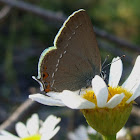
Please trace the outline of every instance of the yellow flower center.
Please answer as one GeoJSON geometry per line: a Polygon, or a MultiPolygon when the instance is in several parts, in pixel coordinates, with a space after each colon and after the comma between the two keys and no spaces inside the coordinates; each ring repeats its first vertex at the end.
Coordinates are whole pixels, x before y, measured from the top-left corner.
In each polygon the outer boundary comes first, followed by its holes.
{"type": "Polygon", "coordinates": [[[32,135],[34,136],[30,136],[25,138],[21,138],[21,140],[40,140],[41,138],[41,136],[39,135],[32,135]]]}
{"type": "MultiPolygon", "coordinates": [[[[119,94],[124,93],[125,96],[121,102],[118,106],[124,106],[125,105],[127,100],[132,96],[132,93],[128,91],[120,86],[116,87],[113,87],[109,86],[108,89],[108,97],[107,101],[109,101],[115,94],[119,94]]],[[[88,101],[93,102],[96,106],[97,108],[97,104],[96,95],[95,95],[93,90],[89,90],[91,91],[86,91],[86,92],[83,96],[83,98],[87,99],[88,101]]]]}
{"type": "Polygon", "coordinates": [[[119,94],[124,93],[124,95],[125,95],[123,99],[119,105],[120,106],[124,106],[125,105],[127,100],[132,96],[132,93],[129,91],[128,91],[120,86],[116,87],[110,87],[109,85],[108,89],[109,91],[108,102],[115,94],[119,94]]]}

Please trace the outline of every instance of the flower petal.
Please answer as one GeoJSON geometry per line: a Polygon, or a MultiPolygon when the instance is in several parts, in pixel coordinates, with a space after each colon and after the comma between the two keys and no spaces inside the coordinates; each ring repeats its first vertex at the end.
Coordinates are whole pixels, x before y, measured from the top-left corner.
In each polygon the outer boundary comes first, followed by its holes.
{"type": "MultiPolygon", "coordinates": [[[[55,99],[61,100],[61,96],[62,92],[51,92],[53,91],[49,92],[45,95],[47,95],[55,99]]],[[[72,92],[75,94],[79,94],[79,91],[81,96],[81,91],[77,90],[77,91],[72,92]]],[[[85,90],[84,88],[84,92],[85,94],[85,90]]],[[[82,90],[82,89],[81,88],[81,90],[82,90]]]]}
{"type": "Polygon", "coordinates": [[[57,128],[56,125],[60,122],[61,118],[57,118],[56,116],[51,115],[48,117],[47,118],[44,122],[42,128],[41,126],[40,132],[42,135],[41,140],[49,140],[50,139],[59,131],[60,127],[58,126],[57,128]]]}
{"type": "Polygon", "coordinates": [[[117,94],[112,97],[108,102],[106,106],[106,107],[110,108],[114,108],[115,107],[121,102],[125,95],[124,94],[124,93],[120,94],[117,94]]]}
{"type": "Polygon", "coordinates": [[[78,136],[74,134],[76,133],[70,132],[69,132],[68,135],[69,140],[78,140],[77,136],[78,138],[78,136]]]}
{"type": "Polygon", "coordinates": [[[100,107],[105,107],[107,102],[108,94],[108,90],[106,85],[104,81],[100,76],[96,75],[92,80],[92,87],[97,99],[97,106],[100,107]]]}
{"type": "Polygon", "coordinates": [[[126,136],[127,134],[127,130],[124,126],[117,134],[116,137],[118,140],[120,138],[121,140],[121,138],[126,136]]]}
{"type": "Polygon", "coordinates": [[[95,104],[83,98],[79,95],[78,95],[73,92],[68,90],[64,90],[60,95],[61,101],[68,107],[74,109],[88,109],[96,107],[95,106],[95,104]]]}
{"type": "Polygon", "coordinates": [[[62,100],[60,98],[60,94],[63,92],[51,92],[53,91],[46,93],[47,96],[52,97],[52,98],[58,100],[62,100]]]}
{"type": "Polygon", "coordinates": [[[29,98],[42,104],[52,106],[65,106],[60,100],[52,99],[54,98],[50,97],[40,94],[35,94],[33,95],[29,95],[29,98]]]}
{"type": "Polygon", "coordinates": [[[20,140],[20,138],[16,138],[8,136],[1,136],[0,134],[0,140],[20,140]]]}
{"type": "Polygon", "coordinates": [[[29,135],[29,134],[26,127],[22,122],[18,122],[15,127],[17,133],[19,137],[24,138],[24,137],[28,137],[29,135]]]}
{"type": "Polygon", "coordinates": [[[61,120],[61,118],[57,118],[57,117],[53,115],[49,115],[51,116],[48,116],[44,122],[42,127],[40,129],[40,133],[44,133],[42,132],[47,131],[48,132],[49,131],[53,131],[55,127],[61,120]]]}
{"type": "Polygon", "coordinates": [[[96,135],[98,132],[90,126],[88,126],[87,129],[87,131],[89,134],[96,135]]]}
{"type": "Polygon", "coordinates": [[[111,64],[109,78],[109,85],[113,87],[117,87],[121,77],[122,73],[122,71],[123,67],[121,59],[118,57],[117,57],[113,59],[111,64]]]}
{"type": "Polygon", "coordinates": [[[133,95],[125,102],[128,103],[129,103],[134,100],[139,96],[140,96],[140,80],[139,80],[133,89],[133,95]]]}
{"type": "Polygon", "coordinates": [[[139,55],[136,60],[135,64],[131,73],[127,79],[122,86],[123,87],[127,89],[129,91],[134,92],[135,88],[135,86],[140,79],[140,55],[139,55]]]}
{"type": "Polygon", "coordinates": [[[46,130],[46,132],[42,134],[41,139],[42,140],[49,140],[54,136],[55,136],[60,129],[60,126],[56,127],[52,132],[47,132],[46,130]]]}
{"type": "Polygon", "coordinates": [[[30,135],[34,135],[38,133],[39,127],[39,118],[37,114],[33,114],[31,117],[31,118],[28,119],[26,124],[27,128],[28,131],[30,135]]]}
{"type": "Polygon", "coordinates": [[[0,133],[0,140],[16,140],[20,140],[20,138],[12,134],[7,131],[3,130],[1,130],[0,133]],[[8,139],[8,138],[9,138],[10,139],[8,139]]]}
{"type": "Polygon", "coordinates": [[[87,128],[85,126],[81,125],[74,131],[76,132],[71,132],[68,134],[68,138],[71,140],[88,140],[89,138],[88,137],[87,128]]]}

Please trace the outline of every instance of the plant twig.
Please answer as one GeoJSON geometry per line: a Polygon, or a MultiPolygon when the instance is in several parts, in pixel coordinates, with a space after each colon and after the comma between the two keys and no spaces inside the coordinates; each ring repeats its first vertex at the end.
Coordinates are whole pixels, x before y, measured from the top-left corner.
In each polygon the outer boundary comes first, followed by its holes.
{"type": "Polygon", "coordinates": [[[128,42],[113,35],[108,33],[107,32],[97,28],[98,27],[94,27],[94,31],[96,32],[96,35],[100,37],[108,40],[112,42],[117,44],[119,48],[120,47],[122,50],[122,47],[128,49],[133,50],[131,51],[136,51],[140,52],[140,46],[132,44],[133,43],[128,42]]]}
{"type": "Polygon", "coordinates": [[[28,113],[32,111],[33,108],[39,105],[37,102],[34,102],[29,99],[27,99],[24,103],[20,105],[8,119],[0,125],[0,130],[7,130],[9,131],[14,130],[15,124],[16,122],[20,121],[25,118],[28,114],[28,113]]]}
{"type": "Polygon", "coordinates": [[[19,0],[18,1],[16,0],[0,0],[0,3],[6,4],[13,7],[20,9],[18,10],[22,10],[28,12],[29,12],[38,16],[44,19],[49,22],[56,24],[61,24],[58,26],[62,26],[60,25],[65,21],[66,17],[64,15],[62,16],[61,14],[54,12],[52,12],[48,10],[41,8],[32,4],[27,3],[19,0]]]}
{"type": "Polygon", "coordinates": [[[7,16],[11,9],[11,7],[6,5],[6,6],[3,7],[0,12],[0,20],[1,20],[5,17],[7,16]]]}
{"type": "MultiPolygon", "coordinates": [[[[39,17],[43,18],[49,22],[50,22],[60,27],[60,26],[66,19],[66,18],[63,14],[63,16],[57,13],[47,10],[44,9],[39,7],[32,4],[27,3],[19,0],[18,1],[14,0],[0,0],[0,3],[7,4],[7,5],[15,7],[21,10],[23,10],[39,16],[39,17]]],[[[117,44],[118,45],[122,47],[120,48],[126,48],[131,50],[132,51],[140,52],[140,46],[135,45],[129,42],[119,38],[104,31],[100,29],[100,31],[98,28],[94,27],[95,32],[97,35],[98,36],[102,38],[106,39],[112,42],[117,44]]]]}

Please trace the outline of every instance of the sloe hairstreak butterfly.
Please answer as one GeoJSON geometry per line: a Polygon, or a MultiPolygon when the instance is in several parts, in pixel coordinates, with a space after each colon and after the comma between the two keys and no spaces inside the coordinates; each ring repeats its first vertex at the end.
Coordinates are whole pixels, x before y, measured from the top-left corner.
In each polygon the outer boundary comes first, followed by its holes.
{"type": "Polygon", "coordinates": [[[92,78],[97,74],[98,75],[100,74],[101,68],[101,60],[99,50],[97,45],[96,38],[94,33],[92,24],[85,10],[81,9],[69,16],[67,20],[66,20],[56,36],[54,40],[54,46],[48,48],[43,51],[40,57],[38,65],[38,74],[37,78],[33,77],[35,79],[39,82],[41,86],[41,90],[46,92],[53,91],[60,92],[64,90],[69,90],[73,91],[78,90],[84,87],[87,87],[92,78]]]}

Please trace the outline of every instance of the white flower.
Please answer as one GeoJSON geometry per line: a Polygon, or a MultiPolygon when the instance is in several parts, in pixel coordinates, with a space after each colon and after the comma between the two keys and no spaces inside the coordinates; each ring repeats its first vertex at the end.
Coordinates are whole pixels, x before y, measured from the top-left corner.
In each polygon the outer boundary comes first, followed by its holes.
{"type": "Polygon", "coordinates": [[[89,125],[87,128],[87,133],[90,134],[96,135],[97,133],[97,131],[91,127],[89,125]]]}
{"type": "Polygon", "coordinates": [[[85,126],[82,125],[78,127],[75,131],[76,132],[71,132],[68,134],[68,138],[71,140],[87,140],[88,138],[87,130],[85,126]]]}
{"type": "Polygon", "coordinates": [[[127,104],[128,104],[134,100],[139,96],[140,96],[140,56],[138,56],[136,60],[136,62],[132,71],[129,77],[128,78],[121,87],[121,89],[119,89],[117,89],[118,85],[119,82],[122,74],[122,70],[123,68],[121,59],[118,57],[113,59],[113,63],[111,65],[109,79],[109,87],[113,88],[111,89],[109,89],[105,82],[104,81],[100,76],[96,75],[92,80],[92,90],[93,90],[96,97],[97,103],[97,105],[89,99],[90,97],[85,98],[84,93],[81,92],[79,95],[79,91],[71,92],[73,91],[64,90],[64,91],[60,93],[52,92],[47,93],[48,96],[47,96],[40,94],[29,95],[29,98],[38,102],[46,105],[57,106],[66,106],[73,109],[88,109],[95,108],[96,106],[100,108],[106,107],[109,108],[113,108],[120,104],[123,99],[125,98],[129,91],[129,95],[133,95],[129,97],[128,98],[125,102],[127,104]],[[115,89],[116,90],[112,92],[108,91],[113,89],[115,89]],[[111,94],[113,96],[111,96],[108,101],[108,98],[111,94]],[[118,90],[121,92],[119,93],[118,94],[118,90]]]}
{"type": "Polygon", "coordinates": [[[41,126],[41,129],[40,126],[40,122],[39,118],[37,114],[34,114],[31,116],[32,117],[27,120],[26,125],[21,122],[18,122],[16,125],[16,131],[19,137],[15,136],[12,134],[8,132],[3,130],[1,131],[0,132],[0,140],[33,140],[31,139],[38,140],[49,140],[59,131],[60,127],[58,125],[56,128],[56,126],[60,121],[61,119],[56,117],[52,115],[48,116],[41,126]]]}
{"type": "Polygon", "coordinates": [[[87,128],[83,125],[80,125],[74,132],[70,132],[68,135],[68,138],[71,140],[88,140],[89,139],[88,134],[91,134],[96,135],[97,133],[98,132],[89,126],[87,128]]]}
{"type": "Polygon", "coordinates": [[[124,138],[127,134],[128,132],[126,128],[124,126],[117,134],[116,138],[119,139],[120,138],[124,138]]]}

